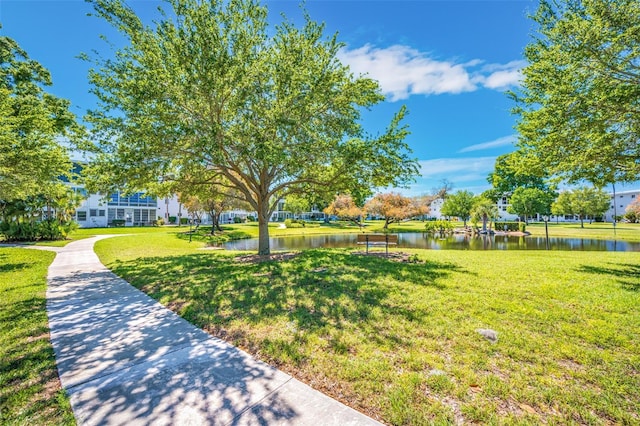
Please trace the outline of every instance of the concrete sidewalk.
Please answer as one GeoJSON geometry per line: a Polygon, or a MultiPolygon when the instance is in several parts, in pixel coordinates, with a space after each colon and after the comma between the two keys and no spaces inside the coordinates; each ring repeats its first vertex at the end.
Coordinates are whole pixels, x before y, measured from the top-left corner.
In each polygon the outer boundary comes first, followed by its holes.
{"type": "Polygon", "coordinates": [[[315,390],[280,371],[254,359],[244,352],[196,328],[113,274],[102,265],[93,251],[94,242],[110,236],[101,236],[71,243],[59,251],[49,269],[47,297],[47,307],[52,340],[62,385],[69,394],[73,410],[79,425],[254,425],[374,425],[379,423],[315,390]]]}

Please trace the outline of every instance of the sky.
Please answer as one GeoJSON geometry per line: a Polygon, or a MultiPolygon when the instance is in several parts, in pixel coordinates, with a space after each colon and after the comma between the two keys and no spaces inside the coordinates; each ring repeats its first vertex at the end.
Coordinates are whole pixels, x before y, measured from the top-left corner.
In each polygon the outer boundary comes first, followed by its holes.
{"type": "MultiPolygon", "coordinates": [[[[410,111],[405,121],[411,133],[406,140],[421,165],[421,175],[410,188],[400,189],[406,196],[430,193],[446,179],[453,184],[454,191],[463,189],[478,193],[491,187],[486,178],[493,168],[496,157],[514,150],[516,117],[510,113],[514,105],[504,92],[517,88],[525,62],[522,54],[533,34],[533,23],[528,17],[537,7],[536,0],[417,0],[409,1],[345,0],[307,0],[305,7],[313,20],[326,23],[326,36],[338,33],[338,39],[346,44],[338,56],[357,74],[365,74],[379,81],[386,100],[363,115],[363,125],[370,134],[380,133],[403,104],[410,111]]],[[[82,0],[0,0],[0,34],[15,39],[26,52],[51,72],[54,85],[47,91],[71,101],[73,112],[80,117],[96,105],[87,80],[89,64],[78,59],[78,55],[95,51],[108,55],[108,46],[101,38],[101,34],[117,44],[119,37],[107,23],[90,15],[91,6],[82,0]]],[[[272,23],[278,21],[283,13],[295,22],[301,21],[300,1],[273,0],[266,2],[272,23]]],[[[130,4],[143,20],[150,21],[159,3],[154,0],[128,0],[130,4]]]]}

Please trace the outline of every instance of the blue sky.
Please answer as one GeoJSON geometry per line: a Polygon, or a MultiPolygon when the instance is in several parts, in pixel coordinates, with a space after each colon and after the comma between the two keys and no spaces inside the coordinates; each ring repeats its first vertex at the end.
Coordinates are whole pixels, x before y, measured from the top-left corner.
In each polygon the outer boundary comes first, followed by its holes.
{"type": "MultiPolygon", "coordinates": [[[[342,61],[348,63],[354,71],[378,79],[388,100],[364,115],[364,127],[373,134],[380,132],[403,103],[410,110],[407,120],[411,133],[407,141],[420,161],[422,175],[412,187],[401,191],[409,195],[428,193],[444,179],[451,181],[455,190],[466,189],[478,193],[489,187],[485,177],[493,168],[495,157],[513,151],[515,117],[509,112],[513,105],[504,92],[517,86],[523,65],[523,51],[533,31],[533,25],[526,15],[535,11],[537,0],[474,1],[443,0],[385,1],[308,1],[305,6],[313,19],[325,23],[327,35],[337,32],[346,46],[340,54],[342,61]]],[[[71,101],[73,111],[80,117],[95,105],[87,81],[88,64],[76,58],[80,53],[96,50],[107,54],[107,46],[100,38],[101,33],[117,42],[112,29],[98,18],[87,16],[92,7],[81,0],[0,0],[1,33],[14,39],[36,60],[50,70],[54,84],[50,91],[71,101]]],[[[271,19],[277,20],[283,12],[294,20],[300,19],[299,1],[267,1],[271,19]]],[[[144,18],[152,16],[159,2],[148,0],[130,0],[129,4],[144,18]]]]}

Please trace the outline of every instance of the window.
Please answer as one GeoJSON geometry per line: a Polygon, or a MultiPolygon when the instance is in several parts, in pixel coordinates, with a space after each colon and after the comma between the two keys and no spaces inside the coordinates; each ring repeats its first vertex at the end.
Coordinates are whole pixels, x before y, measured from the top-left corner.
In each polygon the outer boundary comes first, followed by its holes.
{"type": "Polygon", "coordinates": [[[96,217],[97,215],[97,209],[90,209],[90,217],[96,217]]]}
{"type": "Polygon", "coordinates": [[[85,211],[77,211],[77,221],[86,221],[87,219],[87,212],[85,211]]]}
{"type": "Polygon", "coordinates": [[[631,197],[632,199],[635,198],[635,194],[632,194],[631,197]]]}
{"type": "Polygon", "coordinates": [[[101,217],[105,217],[105,210],[99,210],[98,212],[98,216],[101,217]]]}

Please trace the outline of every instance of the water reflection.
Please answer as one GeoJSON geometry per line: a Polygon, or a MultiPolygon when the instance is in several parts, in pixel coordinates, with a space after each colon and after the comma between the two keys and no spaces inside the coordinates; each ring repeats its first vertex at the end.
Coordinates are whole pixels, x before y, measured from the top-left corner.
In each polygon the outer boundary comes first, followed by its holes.
{"type": "MultiPolygon", "coordinates": [[[[490,236],[478,236],[456,235],[441,237],[419,233],[399,233],[399,248],[410,248],[458,250],[546,250],[545,237],[490,236]]],[[[335,234],[333,235],[318,235],[270,238],[270,246],[272,250],[299,250],[313,248],[339,248],[356,246],[356,234],[335,234]]],[[[634,243],[622,241],[550,237],[549,241],[551,250],[604,251],[640,251],[640,243],[634,243]]],[[[233,250],[249,250],[253,251],[258,249],[258,243],[257,239],[235,241],[224,244],[225,248],[233,250]]]]}

